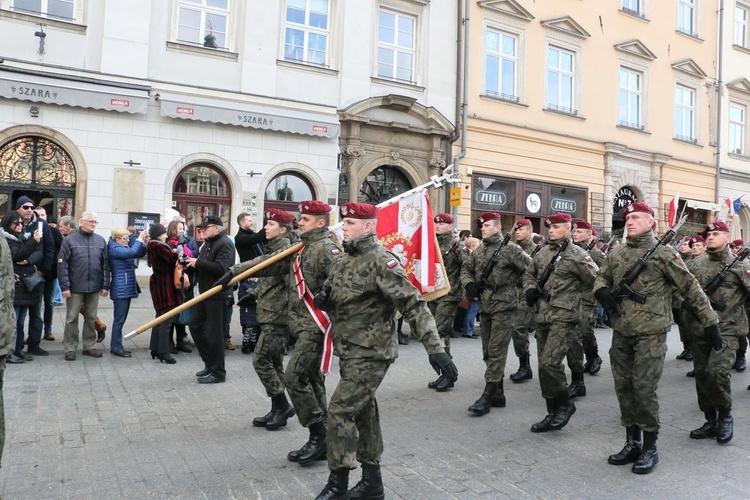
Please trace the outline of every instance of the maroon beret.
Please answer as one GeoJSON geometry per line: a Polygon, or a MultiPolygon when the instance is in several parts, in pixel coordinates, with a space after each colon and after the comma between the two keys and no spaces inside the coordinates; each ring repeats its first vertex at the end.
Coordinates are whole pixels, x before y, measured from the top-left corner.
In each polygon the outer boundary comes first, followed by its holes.
{"type": "Polygon", "coordinates": [[[455,220],[453,216],[448,213],[438,213],[434,218],[434,222],[436,223],[440,223],[453,224],[455,220]]]}
{"type": "Polygon", "coordinates": [[[572,219],[571,215],[563,212],[559,212],[549,216],[545,219],[544,223],[545,227],[549,228],[552,224],[563,223],[571,223],[572,219]]]}
{"type": "Polygon", "coordinates": [[[655,214],[652,208],[648,204],[640,202],[634,202],[624,208],[623,214],[626,215],[636,212],[640,212],[649,214],[653,217],[655,214]]]}
{"type": "Polygon", "coordinates": [[[377,219],[377,207],[373,205],[364,203],[347,202],[340,206],[340,213],[342,218],[365,219],[377,219]]]}
{"type": "Polygon", "coordinates": [[[528,219],[522,219],[516,222],[516,229],[519,229],[526,226],[532,226],[532,222],[528,219]]]}
{"type": "Polygon", "coordinates": [[[494,220],[500,220],[502,216],[501,215],[500,213],[494,212],[484,212],[486,213],[482,213],[478,219],[479,224],[481,225],[485,223],[486,222],[494,220]]]}
{"type": "Polygon", "coordinates": [[[586,220],[578,219],[579,220],[575,220],[574,225],[575,223],[576,228],[581,229],[593,230],[594,229],[592,225],[587,221],[586,220]]]}
{"type": "Polygon", "coordinates": [[[703,233],[704,237],[708,232],[713,231],[719,231],[730,232],[730,228],[725,222],[721,221],[715,221],[710,223],[709,223],[703,233]]]}
{"type": "Polygon", "coordinates": [[[270,208],[265,211],[265,218],[269,221],[275,221],[279,223],[289,224],[293,222],[295,219],[294,215],[286,211],[275,208],[270,208]]]}
{"type": "Polygon", "coordinates": [[[309,200],[298,203],[298,209],[301,214],[318,215],[325,215],[330,213],[332,209],[330,205],[321,201],[315,200],[309,200]]]}
{"type": "Polygon", "coordinates": [[[734,248],[735,247],[743,247],[745,243],[744,244],[744,240],[740,239],[738,239],[731,242],[730,246],[734,248]]]}
{"type": "Polygon", "coordinates": [[[598,236],[598,232],[592,227],[592,235],[594,236],[598,236]]]}
{"type": "Polygon", "coordinates": [[[695,243],[705,243],[705,238],[701,235],[697,235],[692,237],[689,241],[689,246],[692,248],[695,243]]]}

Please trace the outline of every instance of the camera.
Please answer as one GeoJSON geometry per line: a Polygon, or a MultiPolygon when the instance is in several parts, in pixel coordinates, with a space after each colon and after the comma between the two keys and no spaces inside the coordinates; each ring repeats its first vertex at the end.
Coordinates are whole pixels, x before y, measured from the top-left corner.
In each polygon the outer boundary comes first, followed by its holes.
{"type": "Polygon", "coordinates": [[[184,235],[181,235],[177,237],[177,241],[178,245],[184,245],[188,243],[188,237],[184,235]]]}

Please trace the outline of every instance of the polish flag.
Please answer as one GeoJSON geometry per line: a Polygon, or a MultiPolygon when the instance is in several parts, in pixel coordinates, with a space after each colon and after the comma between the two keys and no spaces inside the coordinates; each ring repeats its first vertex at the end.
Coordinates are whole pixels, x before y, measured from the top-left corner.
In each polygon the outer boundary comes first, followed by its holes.
{"type": "Polygon", "coordinates": [[[679,197],[679,192],[675,194],[675,195],[672,201],[670,202],[669,207],[668,225],[671,229],[676,224],[678,215],[679,197]]]}
{"type": "Polygon", "coordinates": [[[729,197],[725,199],[725,204],[727,205],[729,218],[732,219],[735,215],[734,205],[732,201],[732,196],[729,197]]]}

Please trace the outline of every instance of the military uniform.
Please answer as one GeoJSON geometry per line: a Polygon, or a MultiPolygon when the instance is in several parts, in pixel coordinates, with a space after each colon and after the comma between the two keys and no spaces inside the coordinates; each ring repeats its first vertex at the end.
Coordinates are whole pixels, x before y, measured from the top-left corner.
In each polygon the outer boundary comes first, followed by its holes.
{"type": "Polygon", "coordinates": [[[458,239],[454,238],[451,233],[437,235],[440,251],[442,255],[447,277],[451,287],[450,293],[428,303],[429,308],[435,319],[439,334],[445,345],[446,352],[450,355],[450,341],[453,331],[453,325],[458,305],[464,297],[464,291],[460,284],[460,277],[463,258],[458,239]]]}
{"type": "MultiPolygon", "coordinates": [[[[529,361],[530,356],[529,327],[532,322],[532,310],[526,303],[523,293],[523,289],[519,286],[518,291],[519,304],[516,312],[511,335],[515,354],[521,361],[522,366],[529,361]]],[[[517,243],[526,254],[530,255],[536,247],[531,236],[517,243]]]]}
{"type": "Polygon", "coordinates": [[[6,358],[14,348],[16,336],[16,319],[14,307],[15,279],[10,249],[5,238],[0,235],[0,467],[2,462],[2,458],[5,442],[5,422],[3,392],[3,382],[6,358]]]}

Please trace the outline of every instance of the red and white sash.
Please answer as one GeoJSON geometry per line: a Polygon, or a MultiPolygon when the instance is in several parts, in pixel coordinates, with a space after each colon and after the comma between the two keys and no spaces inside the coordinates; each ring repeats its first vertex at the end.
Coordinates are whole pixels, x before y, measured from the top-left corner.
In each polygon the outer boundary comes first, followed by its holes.
{"type": "Polygon", "coordinates": [[[324,334],[323,351],[320,369],[324,375],[330,374],[331,370],[333,351],[331,331],[331,323],[327,313],[315,307],[314,302],[314,298],[303,276],[301,266],[301,257],[305,247],[298,252],[293,264],[293,270],[296,282],[296,286],[299,299],[302,300],[312,317],[320,329],[324,334]]]}

